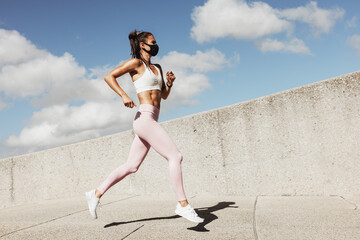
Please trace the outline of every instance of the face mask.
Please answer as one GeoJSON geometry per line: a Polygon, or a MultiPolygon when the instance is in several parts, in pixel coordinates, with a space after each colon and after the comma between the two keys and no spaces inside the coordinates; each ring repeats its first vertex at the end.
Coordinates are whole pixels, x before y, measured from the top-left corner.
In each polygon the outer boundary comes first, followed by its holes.
{"type": "Polygon", "coordinates": [[[143,48],[144,51],[148,53],[152,56],[156,56],[159,50],[159,48],[157,44],[151,45],[148,44],[144,42],[144,44],[145,44],[150,47],[150,50],[149,51],[143,48]]]}

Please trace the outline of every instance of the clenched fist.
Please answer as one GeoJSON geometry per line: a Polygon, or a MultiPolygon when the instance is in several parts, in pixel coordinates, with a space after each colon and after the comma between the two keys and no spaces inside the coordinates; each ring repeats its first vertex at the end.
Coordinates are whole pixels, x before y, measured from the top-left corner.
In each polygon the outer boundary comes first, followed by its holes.
{"type": "Polygon", "coordinates": [[[137,105],[128,97],[129,96],[123,95],[122,98],[123,102],[126,107],[132,108],[137,105]]]}
{"type": "Polygon", "coordinates": [[[172,71],[168,71],[166,74],[166,77],[168,82],[167,84],[171,86],[172,86],[173,83],[176,78],[173,72],[172,71]]]}

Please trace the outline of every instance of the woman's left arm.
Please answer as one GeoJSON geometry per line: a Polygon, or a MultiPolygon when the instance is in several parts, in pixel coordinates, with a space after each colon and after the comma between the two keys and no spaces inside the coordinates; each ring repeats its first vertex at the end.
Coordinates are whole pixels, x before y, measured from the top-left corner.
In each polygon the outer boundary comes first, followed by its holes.
{"type": "MultiPolygon", "coordinates": [[[[172,71],[168,71],[166,75],[167,80],[166,84],[163,80],[163,82],[164,83],[161,90],[161,99],[162,97],[165,101],[166,100],[170,93],[171,87],[173,86],[173,82],[174,82],[176,78],[172,71]]],[[[161,73],[162,79],[164,79],[163,76],[163,74],[161,66],[158,63],[157,65],[159,68],[161,73]]]]}

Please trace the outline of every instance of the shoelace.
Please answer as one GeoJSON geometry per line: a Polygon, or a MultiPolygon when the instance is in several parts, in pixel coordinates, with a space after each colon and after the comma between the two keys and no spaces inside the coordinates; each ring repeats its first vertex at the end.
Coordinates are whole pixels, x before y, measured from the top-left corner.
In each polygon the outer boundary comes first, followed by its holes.
{"type": "Polygon", "coordinates": [[[100,201],[99,200],[98,207],[101,211],[102,208],[102,205],[100,201]]]}
{"type": "Polygon", "coordinates": [[[202,219],[197,215],[197,214],[193,208],[191,211],[191,213],[192,213],[194,218],[200,220],[202,219]]]}
{"type": "Polygon", "coordinates": [[[197,214],[194,209],[190,209],[192,210],[190,211],[193,215],[193,216],[197,217],[197,214]]]}

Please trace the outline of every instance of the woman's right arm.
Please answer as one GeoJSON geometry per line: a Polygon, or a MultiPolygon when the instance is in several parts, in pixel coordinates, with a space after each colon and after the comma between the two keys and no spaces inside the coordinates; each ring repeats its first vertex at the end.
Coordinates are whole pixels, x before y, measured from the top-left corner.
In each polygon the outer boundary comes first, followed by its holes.
{"type": "Polygon", "coordinates": [[[141,63],[139,59],[137,59],[133,58],[133,59],[128,60],[124,63],[118,67],[113,70],[104,77],[104,79],[109,86],[119,95],[121,96],[125,106],[133,108],[132,107],[136,106],[136,105],[128,96],[125,91],[121,88],[116,80],[116,78],[117,78],[127,73],[133,72],[141,63]]]}

